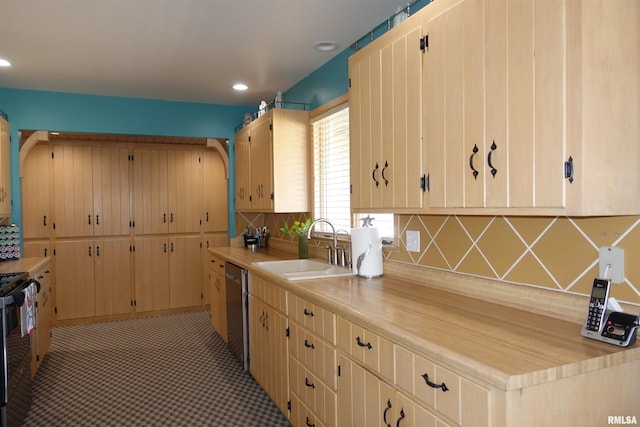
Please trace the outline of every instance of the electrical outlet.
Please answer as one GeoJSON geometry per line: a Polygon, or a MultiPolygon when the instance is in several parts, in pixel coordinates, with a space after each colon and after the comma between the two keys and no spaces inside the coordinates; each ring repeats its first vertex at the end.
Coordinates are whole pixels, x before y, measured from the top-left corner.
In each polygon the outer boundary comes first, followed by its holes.
{"type": "Polygon", "coordinates": [[[406,233],[406,243],[407,251],[412,252],[420,252],[420,232],[416,231],[408,230],[406,233]]]}
{"type": "Polygon", "coordinates": [[[607,247],[599,247],[599,274],[601,278],[606,278],[610,279],[612,283],[624,283],[624,252],[622,248],[605,246],[607,247]]]}

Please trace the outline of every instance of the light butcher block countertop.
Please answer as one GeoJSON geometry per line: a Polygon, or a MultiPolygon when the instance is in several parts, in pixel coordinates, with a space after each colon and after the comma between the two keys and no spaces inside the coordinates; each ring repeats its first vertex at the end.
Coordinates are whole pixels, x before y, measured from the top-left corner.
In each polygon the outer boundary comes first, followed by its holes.
{"type": "Polygon", "coordinates": [[[6,261],[0,262],[0,274],[22,272],[27,272],[32,274],[44,265],[44,264],[51,259],[48,257],[33,257],[29,258],[22,258],[15,260],[6,261]]]}
{"type": "Polygon", "coordinates": [[[429,287],[429,271],[425,270],[424,283],[419,284],[389,276],[368,280],[357,276],[297,281],[289,281],[252,266],[253,262],[295,258],[294,254],[269,248],[253,251],[235,247],[210,248],[211,253],[234,263],[312,302],[323,306],[342,316],[424,356],[432,361],[485,382],[502,390],[514,390],[624,363],[640,360],[640,347],[638,343],[627,349],[583,338],[580,334],[580,325],[550,317],[429,287]]]}

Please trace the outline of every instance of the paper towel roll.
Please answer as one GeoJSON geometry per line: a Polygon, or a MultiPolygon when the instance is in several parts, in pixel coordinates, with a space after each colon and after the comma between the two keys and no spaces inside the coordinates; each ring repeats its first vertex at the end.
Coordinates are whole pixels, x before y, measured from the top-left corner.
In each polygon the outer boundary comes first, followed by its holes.
{"type": "Polygon", "coordinates": [[[383,266],[382,243],[378,228],[374,227],[358,227],[351,230],[352,252],[352,267],[354,272],[359,275],[365,277],[370,278],[382,276],[383,272],[383,266]],[[369,253],[365,255],[358,270],[358,258],[367,252],[370,244],[372,245],[369,253]]]}

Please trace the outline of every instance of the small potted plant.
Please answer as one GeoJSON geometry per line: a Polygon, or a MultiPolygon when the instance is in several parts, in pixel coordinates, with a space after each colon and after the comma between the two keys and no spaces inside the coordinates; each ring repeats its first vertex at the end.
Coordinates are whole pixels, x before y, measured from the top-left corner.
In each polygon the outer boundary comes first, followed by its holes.
{"type": "Polygon", "coordinates": [[[301,222],[297,220],[293,222],[292,226],[290,228],[286,222],[282,228],[280,229],[282,233],[290,235],[294,235],[298,237],[298,255],[300,259],[308,259],[308,241],[307,236],[311,223],[311,218],[307,218],[305,222],[301,222]]]}

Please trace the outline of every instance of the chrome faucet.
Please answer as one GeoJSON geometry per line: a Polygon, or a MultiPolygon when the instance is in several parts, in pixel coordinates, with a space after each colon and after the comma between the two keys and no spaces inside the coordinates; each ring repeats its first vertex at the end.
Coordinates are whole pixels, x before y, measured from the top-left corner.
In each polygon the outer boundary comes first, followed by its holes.
{"type": "Polygon", "coordinates": [[[337,245],[337,237],[336,230],[332,223],[328,219],[320,218],[315,220],[310,224],[307,235],[307,239],[310,239],[312,230],[315,224],[322,222],[327,223],[331,227],[333,236],[333,246],[329,248],[330,252],[328,258],[329,263],[336,265],[338,264],[337,245]]]}
{"type": "Polygon", "coordinates": [[[351,236],[348,230],[341,229],[336,231],[336,235],[343,234],[347,235],[347,243],[343,248],[336,249],[338,260],[339,265],[347,268],[351,268],[351,236]]]}

